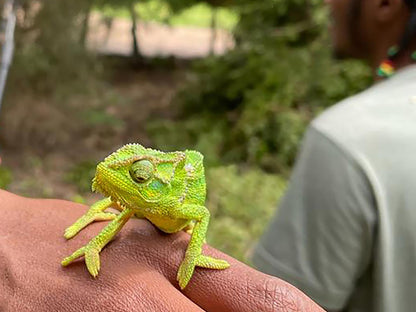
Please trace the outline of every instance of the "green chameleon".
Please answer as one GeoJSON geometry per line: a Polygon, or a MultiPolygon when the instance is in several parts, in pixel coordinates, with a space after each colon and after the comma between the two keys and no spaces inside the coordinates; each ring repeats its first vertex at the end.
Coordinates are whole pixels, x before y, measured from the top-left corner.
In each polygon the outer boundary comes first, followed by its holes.
{"type": "Polygon", "coordinates": [[[99,253],[104,247],[121,229],[130,217],[146,218],[158,228],[167,233],[173,233],[183,230],[187,230],[192,234],[183,260],[176,275],[181,289],[186,287],[192,276],[196,266],[213,269],[226,269],[230,264],[226,261],[202,255],[202,250],[209,221],[210,214],[205,205],[206,187],[202,154],[196,151],[174,152],[167,153],[144,147],[138,144],[128,144],[111,154],[102,162],[98,164],[92,186],[92,190],[104,194],[106,198],[93,204],[88,211],[71,226],[67,228],[64,235],[66,239],[70,239],[86,226],[94,221],[107,220],[112,220],[102,231],[87,244],[62,261],[62,265],[66,266],[77,258],[84,256],[88,270],[93,277],[97,277],[100,267],[99,253]],[[120,210],[119,214],[104,211],[110,207],[120,210]]]}

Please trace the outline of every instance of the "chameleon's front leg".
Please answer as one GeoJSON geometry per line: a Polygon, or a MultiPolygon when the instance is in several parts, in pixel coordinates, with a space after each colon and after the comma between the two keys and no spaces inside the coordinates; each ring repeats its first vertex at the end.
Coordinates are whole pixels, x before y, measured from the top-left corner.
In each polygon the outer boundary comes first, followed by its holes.
{"type": "Polygon", "coordinates": [[[187,286],[193,274],[195,267],[196,266],[213,269],[225,269],[229,267],[229,263],[226,261],[202,255],[202,247],[204,243],[210,216],[209,211],[204,206],[192,205],[183,205],[179,213],[174,215],[178,218],[191,219],[196,221],[185,255],[184,259],[182,262],[178,271],[177,278],[180,288],[183,289],[187,286]]]}
{"type": "Polygon", "coordinates": [[[130,209],[126,208],[110,223],[95,237],[91,240],[88,244],[74,252],[71,256],[65,258],[62,262],[62,266],[66,266],[73,261],[78,258],[84,255],[85,256],[85,260],[88,270],[93,277],[97,277],[100,267],[100,263],[99,254],[102,249],[121,229],[128,220],[134,213],[134,211],[130,209]]]}
{"type": "Polygon", "coordinates": [[[66,239],[70,239],[80,232],[84,228],[91,223],[95,221],[101,221],[112,220],[116,218],[116,214],[103,211],[108,208],[113,204],[110,198],[106,198],[95,203],[91,206],[89,210],[72,225],[65,230],[64,236],[66,239]]]}

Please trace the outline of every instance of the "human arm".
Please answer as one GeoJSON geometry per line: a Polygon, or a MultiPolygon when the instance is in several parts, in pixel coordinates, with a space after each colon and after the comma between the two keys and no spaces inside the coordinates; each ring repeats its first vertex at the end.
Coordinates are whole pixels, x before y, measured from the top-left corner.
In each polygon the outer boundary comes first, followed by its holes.
{"type": "Polygon", "coordinates": [[[123,229],[102,253],[102,273],[96,280],[90,277],[82,261],[62,269],[60,263],[61,259],[72,250],[84,244],[103,227],[103,223],[94,223],[79,234],[75,240],[66,241],[62,236],[64,229],[85,212],[85,206],[65,201],[30,199],[20,197],[4,191],[0,192],[0,310],[15,311],[147,311],[277,311],[322,311],[315,303],[294,287],[276,278],[263,274],[208,246],[204,246],[204,253],[208,255],[219,256],[230,262],[231,267],[224,271],[197,269],[191,282],[184,292],[180,292],[176,280],[176,273],[189,240],[189,235],[183,232],[171,235],[163,234],[146,220],[130,220],[123,229]]]}

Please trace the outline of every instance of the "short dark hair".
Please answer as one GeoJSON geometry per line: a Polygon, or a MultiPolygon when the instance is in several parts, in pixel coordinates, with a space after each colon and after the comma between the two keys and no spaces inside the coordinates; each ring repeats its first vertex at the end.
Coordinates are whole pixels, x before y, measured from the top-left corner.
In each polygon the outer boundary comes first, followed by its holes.
{"type": "Polygon", "coordinates": [[[404,2],[410,7],[408,8],[415,9],[416,7],[416,1],[414,0],[404,0],[404,2]]]}
{"type": "Polygon", "coordinates": [[[404,50],[408,48],[411,43],[414,39],[416,32],[416,0],[404,0],[405,2],[409,7],[411,15],[409,20],[404,34],[400,44],[400,50],[404,50]]]}

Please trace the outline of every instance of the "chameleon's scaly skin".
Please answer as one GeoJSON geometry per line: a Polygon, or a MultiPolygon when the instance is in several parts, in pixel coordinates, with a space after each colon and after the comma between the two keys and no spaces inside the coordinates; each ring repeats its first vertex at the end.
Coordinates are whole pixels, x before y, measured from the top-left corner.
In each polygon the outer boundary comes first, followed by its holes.
{"type": "Polygon", "coordinates": [[[214,269],[227,269],[229,265],[227,261],[202,255],[202,246],[204,242],[210,215],[204,204],[206,195],[206,187],[202,155],[195,151],[175,152],[167,153],[147,148],[137,144],[127,144],[109,156],[97,166],[96,174],[92,186],[93,190],[104,194],[107,198],[93,204],[86,214],[76,221],[73,225],[66,229],[64,236],[68,239],[72,238],[81,230],[93,221],[104,220],[112,220],[102,231],[87,244],[62,261],[62,265],[66,266],[77,258],[84,256],[87,267],[91,275],[97,277],[100,267],[99,252],[121,229],[128,219],[134,215],[140,218],[146,218],[161,230],[167,233],[173,233],[183,230],[191,231],[191,238],[183,260],[178,270],[177,279],[181,289],[185,288],[192,276],[196,266],[214,269]],[[110,206],[119,210],[119,214],[104,212],[110,206]]]}

